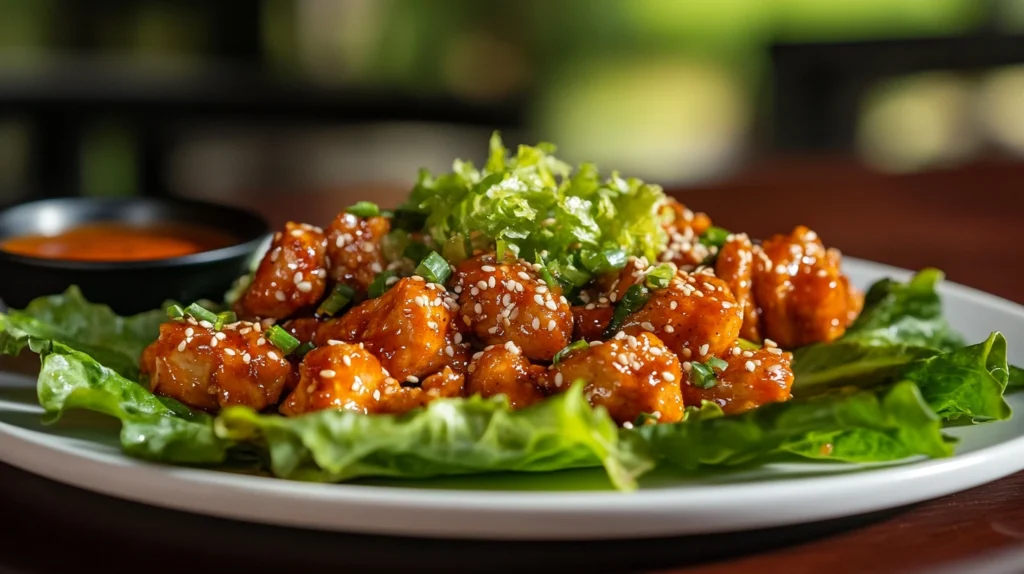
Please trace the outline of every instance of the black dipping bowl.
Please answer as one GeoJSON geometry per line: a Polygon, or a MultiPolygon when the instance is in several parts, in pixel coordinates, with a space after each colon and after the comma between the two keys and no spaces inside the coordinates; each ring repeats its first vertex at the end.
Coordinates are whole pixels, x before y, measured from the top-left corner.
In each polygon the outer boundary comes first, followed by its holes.
{"type": "Polygon", "coordinates": [[[235,238],[237,243],[226,247],[174,258],[142,261],[112,262],[77,261],[39,258],[17,255],[0,250],[0,300],[10,308],[22,309],[35,297],[61,293],[72,285],[77,285],[88,300],[109,305],[119,315],[128,315],[154,309],[169,299],[187,303],[204,298],[220,301],[235,279],[248,271],[249,262],[269,232],[267,223],[257,215],[245,210],[210,203],[173,199],[140,198],[108,199],[86,198],[60,198],[25,203],[0,212],[0,239],[33,234],[56,234],[80,225],[94,223],[123,223],[137,225],[164,223],[184,223],[215,228],[235,238]]]}

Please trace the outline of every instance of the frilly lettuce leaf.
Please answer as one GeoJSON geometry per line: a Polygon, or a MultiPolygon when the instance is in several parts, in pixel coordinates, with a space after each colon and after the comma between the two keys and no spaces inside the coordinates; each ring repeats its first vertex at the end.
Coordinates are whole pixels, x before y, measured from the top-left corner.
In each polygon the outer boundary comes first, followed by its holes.
{"type": "Polygon", "coordinates": [[[1024,370],[1019,367],[1011,365],[1009,368],[1008,378],[1006,392],[1016,392],[1024,389],[1024,370]]]}
{"type": "Polygon", "coordinates": [[[925,269],[905,283],[885,279],[875,283],[866,294],[864,311],[843,337],[831,343],[810,345],[794,351],[794,396],[809,396],[842,386],[851,385],[863,388],[905,380],[916,381],[926,402],[949,424],[977,423],[1008,418],[1012,412],[1003,397],[1012,370],[1007,363],[1005,338],[999,333],[993,333],[985,342],[963,347],[963,338],[949,326],[942,314],[941,300],[935,288],[943,276],[939,270],[925,269]]]}
{"type": "Polygon", "coordinates": [[[41,351],[42,365],[37,388],[40,405],[45,409],[47,422],[56,422],[67,409],[83,409],[108,415],[121,420],[121,443],[126,453],[145,459],[182,464],[210,464],[223,462],[232,443],[219,437],[214,433],[212,416],[193,411],[173,400],[155,396],[142,386],[123,377],[114,370],[104,366],[88,355],[57,342],[49,342],[41,351]]]}
{"type": "Polygon", "coordinates": [[[618,429],[604,409],[592,409],[584,398],[581,384],[576,384],[569,391],[527,409],[512,411],[504,397],[436,400],[422,409],[402,415],[364,415],[349,411],[321,411],[291,418],[259,414],[245,407],[226,408],[216,420],[217,434],[225,439],[263,444],[269,451],[272,470],[276,476],[309,481],[332,482],[367,476],[414,478],[507,471],[541,472],[603,465],[614,485],[626,491],[635,488],[635,478],[652,467],[650,460],[626,449],[618,441],[618,429]]]}
{"type": "Polygon", "coordinates": [[[493,241],[501,241],[521,257],[536,263],[538,253],[547,252],[546,262],[580,266],[575,256],[580,253],[621,250],[628,255],[646,256],[653,260],[665,247],[668,238],[659,223],[658,206],[666,199],[661,187],[633,179],[625,179],[614,173],[603,181],[596,167],[585,163],[574,173],[569,166],[552,155],[555,150],[553,145],[520,146],[515,154],[510,155],[496,132],[490,141],[490,156],[483,169],[478,170],[469,162],[456,160],[450,173],[434,176],[423,170],[409,198],[398,211],[418,214],[425,218],[423,228],[439,245],[456,236],[468,238],[479,232],[493,241]]]}
{"type": "Polygon", "coordinates": [[[890,279],[883,279],[872,285],[865,295],[864,309],[842,338],[843,341],[855,341],[870,345],[882,346],[889,345],[902,345],[935,349],[941,351],[949,351],[965,345],[963,338],[951,328],[942,313],[941,299],[935,287],[943,280],[944,274],[936,269],[922,269],[909,282],[903,283],[890,279]]]}
{"type": "Polygon", "coordinates": [[[712,466],[731,466],[761,462],[783,453],[809,458],[851,462],[880,462],[898,460],[917,455],[943,457],[952,454],[952,448],[942,435],[941,422],[924,401],[914,383],[907,380],[882,390],[834,392],[807,399],[771,404],[738,415],[726,416],[710,411],[704,416],[701,411],[694,411],[683,423],[648,425],[623,433],[639,435],[652,456],[660,463],[685,470],[692,470],[712,466]]]}
{"type": "Polygon", "coordinates": [[[104,366],[128,378],[135,378],[138,374],[138,362],[144,348],[158,337],[160,324],[168,319],[163,310],[155,310],[128,317],[117,316],[108,306],[88,302],[76,286],[71,286],[63,294],[41,297],[34,300],[23,310],[11,310],[5,314],[0,314],[0,353],[14,355],[28,345],[36,352],[48,341],[56,341],[87,354],[104,366]]]}

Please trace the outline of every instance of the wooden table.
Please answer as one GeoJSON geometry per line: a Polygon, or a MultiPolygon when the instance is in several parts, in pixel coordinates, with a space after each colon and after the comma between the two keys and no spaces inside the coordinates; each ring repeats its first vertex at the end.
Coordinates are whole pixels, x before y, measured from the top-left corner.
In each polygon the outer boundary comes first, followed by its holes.
{"type": "MultiPolygon", "coordinates": [[[[973,571],[981,566],[960,561],[1006,557],[996,552],[1015,551],[1024,538],[1024,472],[976,489],[902,509],[818,524],[746,533],[623,542],[547,543],[450,542],[334,534],[251,525],[150,508],[79,491],[0,465],[0,502],[10,525],[0,537],[0,563],[39,572],[103,564],[109,572],[132,568],[264,571],[375,570],[422,567],[434,570],[686,571],[707,573],[758,572],[939,571],[973,571]]],[[[1024,303],[1024,165],[986,164],[915,176],[880,176],[843,160],[789,161],[761,165],[730,181],[677,193],[691,207],[709,212],[718,224],[762,236],[806,222],[829,243],[847,254],[910,268],[932,265],[945,269],[950,279],[1024,303]]],[[[330,215],[356,199],[369,198],[388,204],[400,198],[403,191],[384,186],[327,195],[311,193],[284,195],[250,193],[233,200],[254,205],[277,225],[290,218],[325,224],[330,215]]],[[[1017,569],[1024,569],[1024,555],[1012,554],[1017,569]]]]}

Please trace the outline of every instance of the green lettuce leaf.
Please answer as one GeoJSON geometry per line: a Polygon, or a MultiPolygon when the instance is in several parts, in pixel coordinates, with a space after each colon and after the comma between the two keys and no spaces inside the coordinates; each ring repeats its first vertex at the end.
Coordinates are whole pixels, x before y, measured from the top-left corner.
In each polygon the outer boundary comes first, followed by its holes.
{"type": "Polygon", "coordinates": [[[950,351],[965,345],[963,338],[951,328],[942,313],[941,299],[935,288],[943,280],[944,274],[936,269],[924,269],[916,274],[909,282],[903,283],[888,279],[877,281],[865,294],[864,309],[858,318],[842,337],[841,341],[855,341],[877,346],[894,345],[903,345],[936,349],[940,351],[950,351]]]}
{"type": "Polygon", "coordinates": [[[661,188],[632,178],[625,179],[614,173],[603,180],[595,166],[585,163],[574,173],[570,167],[552,155],[556,148],[548,144],[521,147],[511,156],[496,132],[490,141],[490,157],[481,171],[468,162],[456,160],[450,173],[434,176],[423,170],[409,198],[397,212],[404,216],[395,221],[413,220],[441,246],[454,237],[470,238],[479,233],[494,242],[500,242],[521,257],[536,263],[556,263],[558,267],[583,267],[580,256],[620,250],[627,255],[646,256],[652,260],[665,248],[667,237],[659,222],[658,207],[666,198],[661,188]]]}
{"type": "Polygon", "coordinates": [[[158,337],[160,324],[168,319],[163,310],[155,310],[128,317],[117,316],[108,306],[88,302],[75,285],[62,294],[37,298],[23,310],[11,310],[6,314],[0,314],[0,354],[17,355],[27,344],[36,353],[50,341],[56,341],[87,354],[101,364],[132,380],[138,376],[138,362],[144,348],[158,337]]]}
{"type": "Polygon", "coordinates": [[[214,432],[212,416],[192,411],[174,400],[155,396],[139,384],[125,378],[114,370],[104,366],[88,355],[57,342],[51,342],[41,349],[42,365],[37,387],[39,402],[46,412],[45,421],[55,423],[68,409],[83,409],[108,415],[121,420],[121,443],[126,453],[145,459],[182,464],[208,464],[224,462],[232,443],[217,436],[214,432]]]}
{"type": "Polygon", "coordinates": [[[1009,368],[1008,380],[1006,390],[1006,392],[1016,392],[1024,389],[1024,369],[1011,365],[1009,368]]]}
{"type": "Polygon", "coordinates": [[[623,490],[634,489],[636,477],[651,467],[651,461],[619,445],[617,426],[603,409],[592,409],[583,396],[580,383],[566,392],[525,410],[512,411],[503,397],[436,400],[423,409],[400,415],[364,415],[348,411],[321,411],[293,418],[259,414],[245,407],[226,408],[215,421],[218,435],[226,439],[265,445],[269,451],[272,471],[276,476],[307,481],[335,482],[360,477],[391,477],[414,478],[504,471],[541,472],[603,465],[614,485],[623,490]]]}
{"type": "Polygon", "coordinates": [[[696,470],[702,467],[729,466],[762,462],[784,453],[815,459],[851,462],[885,462],[916,456],[944,457],[952,454],[952,447],[942,436],[940,419],[932,412],[913,382],[905,381],[893,386],[869,391],[849,390],[838,391],[811,398],[767,405],[738,415],[722,416],[710,411],[706,417],[696,411],[681,423],[644,426],[624,433],[636,433],[646,442],[649,454],[661,463],[684,470],[696,470]]]}

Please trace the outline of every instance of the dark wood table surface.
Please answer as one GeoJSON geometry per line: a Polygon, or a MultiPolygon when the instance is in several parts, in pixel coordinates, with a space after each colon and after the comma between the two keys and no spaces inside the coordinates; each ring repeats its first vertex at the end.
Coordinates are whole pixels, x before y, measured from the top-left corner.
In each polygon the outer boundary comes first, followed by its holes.
{"type": "MultiPolygon", "coordinates": [[[[475,541],[447,541],[338,534],[252,525],[153,508],[91,494],[0,465],[0,505],[6,517],[0,538],[0,563],[15,571],[64,571],[103,565],[105,570],[346,571],[425,569],[435,571],[500,570],[748,572],[979,572],[997,559],[996,571],[1024,571],[1024,473],[941,499],[876,514],[795,527],[710,536],[595,543],[506,543],[475,541]]],[[[764,236],[805,222],[846,254],[909,268],[932,266],[943,268],[950,279],[1024,304],[1024,164],[983,164],[918,175],[883,177],[842,159],[793,160],[754,166],[731,180],[675,193],[686,203],[709,214],[722,226],[764,236]]],[[[251,205],[277,225],[289,218],[325,224],[332,214],[358,198],[394,204],[404,191],[384,185],[351,190],[285,194],[249,192],[226,200],[251,205]]]]}

